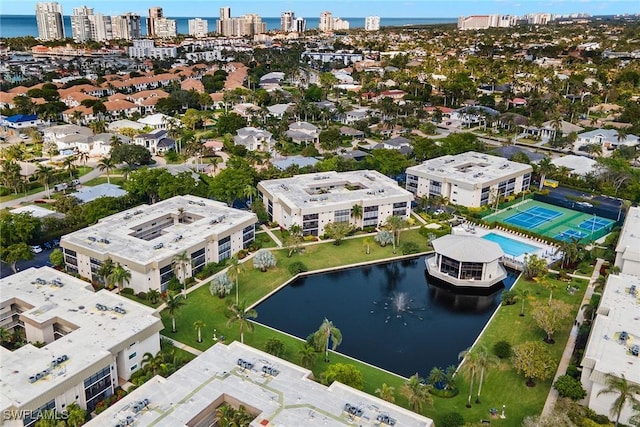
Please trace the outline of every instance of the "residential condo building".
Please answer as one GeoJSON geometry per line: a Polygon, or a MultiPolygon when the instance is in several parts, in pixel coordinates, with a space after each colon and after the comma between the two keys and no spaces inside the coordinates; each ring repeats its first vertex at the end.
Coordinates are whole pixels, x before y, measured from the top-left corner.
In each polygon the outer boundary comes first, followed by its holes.
{"type": "Polygon", "coordinates": [[[217,19],[217,32],[222,35],[229,37],[237,37],[252,36],[258,34],[266,33],[266,23],[262,21],[261,17],[256,14],[246,14],[240,17],[226,17],[227,13],[231,13],[228,8],[221,8],[221,19],[217,19]]]}
{"type": "Polygon", "coordinates": [[[12,351],[0,346],[0,375],[2,379],[2,398],[0,407],[5,425],[35,426],[38,412],[53,410],[61,414],[73,402],[91,413],[99,402],[112,395],[119,384],[129,379],[140,367],[145,353],[156,354],[160,348],[159,331],[163,329],[162,321],[152,308],[140,304],[106,290],[95,292],[91,284],[49,267],[26,269],[0,280],[2,291],[0,299],[0,326],[11,332],[20,329],[29,343],[12,351]]]}
{"type": "Polygon", "coordinates": [[[175,20],[162,17],[154,20],[154,37],[159,38],[172,38],[177,36],[177,21],[175,20]]]}
{"type": "Polygon", "coordinates": [[[160,7],[150,7],[148,13],[148,17],[146,18],[147,36],[152,38],[157,37],[156,30],[156,21],[163,18],[163,9],[160,7]]]}
{"type": "Polygon", "coordinates": [[[529,189],[533,169],[530,165],[513,162],[500,157],[474,152],[468,152],[457,155],[448,155],[428,160],[419,165],[408,168],[407,173],[406,188],[417,197],[434,197],[441,196],[447,198],[451,203],[471,207],[478,207],[492,203],[498,198],[520,193],[529,189]]]}
{"type": "Polygon", "coordinates": [[[63,39],[65,35],[62,11],[62,6],[56,2],[40,2],[36,4],[36,17],[38,32],[38,40],[45,41],[63,39]]]}
{"type": "Polygon", "coordinates": [[[125,13],[127,14],[112,17],[112,25],[113,37],[114,39],[135,40],[141,38],[141,17],[134,13],[125,13]]]}
{"type": "Polygon", "coordinates": [[[107,258],[131,271],[131,278],[127,287],[133,288],[135,292],[153,290],[165,291],[174,273],[177,255],[185,254],[188,260],[179,279],[193,276],[208,263],[224,261],[254,242],[254,229],[257,219],[254,213],[231,208],[223,203],[189,195],[175,197],[150,205],[142,205],[102,219],[97,224],[61,237],[61,242],[67,270],[93,281],[101,281],[96,272],[107,258]]]}
{"type": "Polygon", "coordinates": [[[515,26],[518,21],[518,16],[493,14],[494,15],[480,15],[462,16],[458,18],[458,30],[474,30],[485,29],[493,27],[508,27],[515,26]]]}
{"type": "Polygon", "coordinates": [[[286,32],[292,31],[293,23],[295,19],[295,13],[292,11],[286,11],[281,13],[280,28],[281,31],[286,32]]]}
{"type": "MultiPolygon", "coordinates": [[[[154,377],[90,421],[86,426],[93,427],[131,423],[140,427],[159,425],[174,426],[207,426],[216,425],[216,411],[223,403],[235,407],[244,406],[253,419],[250,426],[301,426],[320,425],[330,427],[348,426],[356,424],[367,425],[419,427],[434,427],[432,420],[379,398],[347,386],[335,381],[328,387],[313,380],[312,371],[235,341],[228,345],[216,344],[166,379],[159,376],[154,377]],[[151,410],[139,410],[141,401],[146,403],[151,410]]],[[[218,340],[214,332],[213,341],[218,340]]]]}
{"type": "Polygon", "coordinates": [[[92,24],[89,17],[94,15],[94,9],[83,5],[82,7],[74,8],[71,18],[71,24],[73,39],[77,42],[84,42],[92,40],[92,32],[91,28],[92,24]]]}
{"type": "Polygon", "coordinates": [[[325,11],[320,14],[320,17],[319,24],[318,28],[320,32],[329,32],[333,30],[333,17],[332,12],[328,11],[325,11]]]}
{"type": "Polygon", "coordinates": [[[365,19],[365,30],[368,31],[378,31],[380,28],[380,17],[378,16],[367,16],[365,19]]]}
{"type": "Polygon", "coordinates": [[[334,171],[299,175],[288,178],[261,181],[258,185],[259,196],[262,200],[271,220],[286,228],[294,224],[301,226],[304,235],[322,236],[325,232],[325,228],[328,223],[347,222],[356,227],[366,227],[383,225],[390,216],[397,216],[407,219],[410,213],[410,205],[413,198],[411,193],[399,187],[395,181],[376,171],[362,170],[338,173],[334,171]],[[362,206],[362,215],[352,215],[352,208],[356,205],[362,206]]]}
{"type": "Polygon", "coordinates": [[[188,21],[189,31],[189,35],[198,38],[206,37],[208,33],[208,21],[200,18],[196,18],[188,21]]]}
{"type": "Polygon", "coordinates": [[[146,58],[173,58],[177,56],[177,48],[174,46],[155,46],[154,40],[146,39],[134,40],[133,45],[129,47],[129,57],[141,59],[146,58]]]}

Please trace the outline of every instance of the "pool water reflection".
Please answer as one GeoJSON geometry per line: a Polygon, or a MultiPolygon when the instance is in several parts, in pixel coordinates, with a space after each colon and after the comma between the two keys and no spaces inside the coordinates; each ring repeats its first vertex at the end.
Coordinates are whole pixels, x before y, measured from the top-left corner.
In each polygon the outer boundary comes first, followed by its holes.
{"type": "MultiPolygon", "coordinates": [[[[415,259],[356,268],[305,277],[284,288],[257,306],[258,322],[304,339],[319,327],[325,317],[332,321],[342,331],[343,341],[337,350],[341,353],[404,376],[410,376],[417,372],[422,376],[427,376],[432,367],[457,364],[457,354],[472,344],[498,305],[503,287],[494,288],[489,295],[464,295],[430,281],[425,272],[424,256],[415,259]]],[[[508,288],[514,283],[516,275],[512,272],[503,284],[508,288]]]]}

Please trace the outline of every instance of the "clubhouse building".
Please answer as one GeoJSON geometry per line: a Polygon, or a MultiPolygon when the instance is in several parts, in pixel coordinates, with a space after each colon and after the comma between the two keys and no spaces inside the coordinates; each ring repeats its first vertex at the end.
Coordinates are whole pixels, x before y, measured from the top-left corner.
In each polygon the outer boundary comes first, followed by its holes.
{"type": "Polygon", "coordinates": [[[385,223],[390,216],[398,216],[404,219],[409,218],[412,194],[398,186],[394,180],[376,171],[362,170],[340,173],[335,171],[297,175],[289,178],[261,181],[258,185],[259,194],[269,215],[270,220],[285,228],[295,224],[301,227],[304,235],[322,236],[328,223],[345,222],[357,227],[376,227],[385,223]],[[362,207],[361,215],[352,215],[352,209],[356,204],[362,207]]]}
{"type": "Polygon", "coordinates": [[[529,190],[533,168],[529,165],[510,161],[501,157],[475,152],[467,152],[456,155],[448,155],[428,160],[419,165],[407,168],[406,188],[417,197],[444,197],[452,203],[469,207],[478,207],[492,203],[497,196],[503,197],[529,190]]]}
{"type": "Polygon", "coordinates": [[[140,304],[106,290],[96,292],[89,283],[48,267],[26,269],[0,280],[0,326],[10,332],[20,332],[28,343],[12,351],[0,345],[0,389],[2,398],[0,408],[5,417],[15,413],[18,419],[10,420],[3,418],[6,425],[35,426],[37,413],[47,410],[63,411],[74,402],[89,412],[94,410],[98,402],[112,395],[118,384],[126,381],[141,367],[143,355],[148,352],[154,354],[160,350],[159,331],[163,329],[163,324],[152,308],[140,304]],[[33,343],[44,344],[37,347],[33,343]]]}
{"type": "Polygon", "coordinates": [[[64,236],[61,240],[67,270],[93,281],[102,280],[96,273],[107,258],[131,271],[131,278],[126,287],[131,287],[136,292],[145,292],[151,289],[165,291],[174,273],[175,257],[186,253],[187,259],[182,279],[195,275],[208,263],[219,262],[231,257],[239,251],[251,245],[254,240],[256,217],[253,213],[228,207],[226,204],[190,195],[178,196],[150,205],[143,205],[106,217],[94,225],[64,236]]]}

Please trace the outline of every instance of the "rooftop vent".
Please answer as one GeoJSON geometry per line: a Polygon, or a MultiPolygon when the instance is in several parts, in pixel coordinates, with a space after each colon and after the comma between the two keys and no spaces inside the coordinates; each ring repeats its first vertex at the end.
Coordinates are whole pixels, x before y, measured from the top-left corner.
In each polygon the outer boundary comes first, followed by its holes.
{"type": "Polygon", "coordinates": [[[197,202],[198,205],[203,207],[206,206],[205,202],[199,201],[201,202],[197,202]]]}
{"type": "Polygon", "coordinates": [[[126,220],[130,219],[132,216],[131,214],[127,214],[122,217],[126,220]]]}
{"type": "Polygon", "coordinates": [[[173,241],[173,242],[177,242],[181,240],[184,237],[181,235],[179,235],[175,237],[173,241]]]}
{"type": "Polygon", "coordinates": [[[149,399],[146,398],[134,403],[132,407],[133,412],[136,414],[138,413],[148,406],[150,403],[149,399]]]}
{"type": "Polygon", "coordinates": [[[285,184],[281,184],[280,187],[286,191],[289,191],[289,189],[285,184]]]}
{"type": "Polygon", "coordinates": [[[87,239],[90,241],[95,242],[97,241],[96,237],[90,236],[87,239]]]}
{"type": "Polygon", "coordinates": [[[372,175],[368,174],[364,174],[365,178],[370,179],[368,180],[375,181],[376,179],[376,177],[372,175]]]}
{"type": "Polygon", "coordinates": [[[100,238],[99,242],[101,243],[108,244],[111,242],[106,238],[100,238]]]}
{"type": "Polygon", "coordinates": [[[134,211],[133,215],[139,215],[143,213],[143,210],[138,210],[134,211]]]}
{"type": "Polygon", "coordinates": [[[59,287],[63,287],[64,285],[60,278],[56,278],[51,281],[51,285],[54,286],[59,287]]]}
{"type": "Polygon", "coordinates": [[[153,246],[154,251],[155,250],[157,250],[163,248],[163,243],[159,243],[153,246]]]}

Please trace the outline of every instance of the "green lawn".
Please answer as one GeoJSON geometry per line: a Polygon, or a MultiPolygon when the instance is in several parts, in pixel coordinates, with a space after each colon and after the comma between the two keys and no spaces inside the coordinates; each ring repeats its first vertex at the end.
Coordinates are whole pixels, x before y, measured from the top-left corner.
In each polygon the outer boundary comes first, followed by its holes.
{"type": "Polygon", "coordinates": [[[255,237],[256,242],[260,243],[262,248],[273,248],[277,247],[277,245],[275,241],[269,236],[269,234],[263,231],[260,231],[256,232],[255,237]]]}
{"type": "MultiPolygon", "coordinates": [[[[493,426],[520,426],[523,418],[540,413],[551,385],[551,380],[540,382],[533,388],[526,387],[524,377],[518,375],[508,362],[503,362],[501,367],[490,372],[484,382],[481,402],[470,409],[465,408],[469,385],[459,378],[460,395],[449,399],[434,397],[434,407],[424,407],[423,414],[436,420],[442,415],[453,411],[461,413],[468,422],[477,422],[483,419],[490,419],[489,409],[494,407],[500,409],[506,404],[506,419],[495,418],[491,419],[493,426]]],[[[362,239],[350,239],[337,246],[327,243],[307,246],[302,254],[287,258],[285,249],[275,251],[278,262],[278,267],[264,273],[252,268],[251,261],[245,264],[240,277],[240,296],[251,303],[256,302],[291,278],[287,268],[293,261],[301,261],[313,270],[382,259],[393,256],[391,247],[382,248],[374,244],[369,255],[365,254],[362,239]]],[[[236,325],[227,328],[224,314],[226,303],[233,300],[234,293],[224,299],[211,295],[206,285],[189,294],[186,305],[178,311],[176,318],[177,333],[170,333],[171,322],[166,311],[161,312],[165,327],[163,334],[200,350],[205,350],[214,344],[212,337],[214,328],[218,336],[224,335],[227,343],[240,338],[236,325]],[[197,320],[203,320],[207,325],[203,332],[203,343],[196,343],[197,333],[192,324],[197,320]]],[[[491,350],[495,341],[506,340],[514,345],[531,340],[543,340],[544,332],[536,326],[530,314],[531,305],[535,300],[546,301],[549,295],[548,291],[535,282],[530,283],[521,279],[516,286],[530,288],[530,294],[525,305],[525,316],[520,318],[520,304],[501,307],[478,341],[491,350]]],[[[366,392],[373,393],[383,382],[396,388],[396,403],[406,407],[408,402],[398,393],[405,379],[338,354],[331,354],[331,363],[340,362],[355,364],[363,374],[366,392]]],[[[256,324],[254,333],[245,333],[245,343],[263,350],[268,339],[276,337],[285,343],[286,350],[283,358],[294,363],[300,363],[298,353],[304,343],[295,338],[256,324]]],[[[577,311],[586,287],[586,281],[573,280],[572,284],[579,287],[579,291],[571,295],[566,291],[567,283],[558,281],[553,296],[572,304],[574,315],[577,311]]],[[[549,346],[558,361],[562,353],[573,321],[574,316],[555,335],[556,343],[549,346]]],[[[423,250],[427,250],[425,239],[415,230],[402,232],[401,242],[416,241],[423,250]]],[[[316,378],[327,368],[319,354],[312,369],[316,378]]]]}

